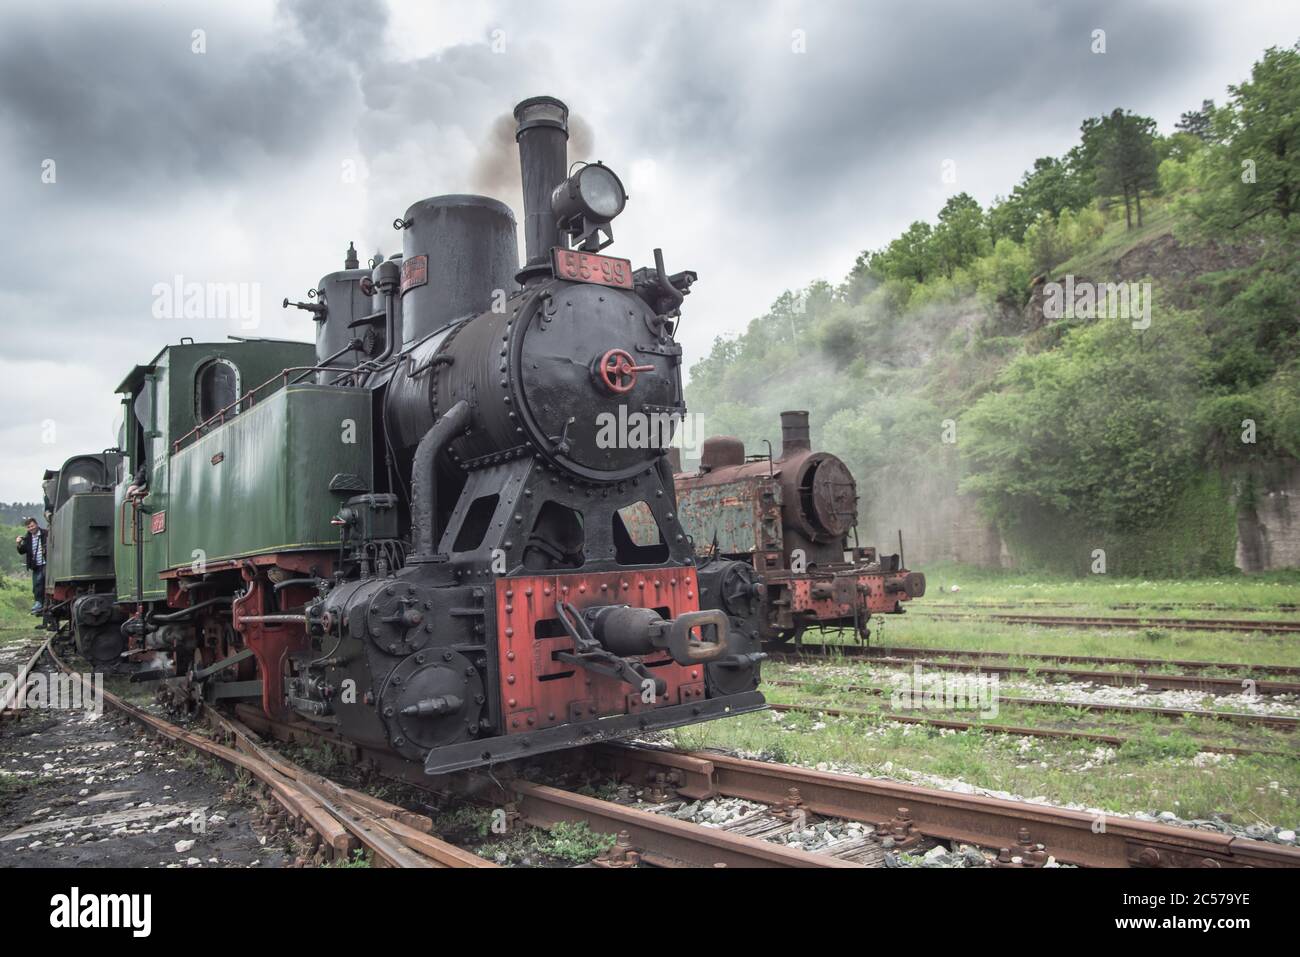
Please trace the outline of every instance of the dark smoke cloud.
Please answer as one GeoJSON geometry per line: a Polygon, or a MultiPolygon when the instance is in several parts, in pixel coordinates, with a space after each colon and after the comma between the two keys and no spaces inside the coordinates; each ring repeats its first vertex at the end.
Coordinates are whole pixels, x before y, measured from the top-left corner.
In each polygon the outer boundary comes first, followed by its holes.
{"type": "MultiPolygon", "coordinates": [[[[516,134],[517,123],[512,113],[504,113],[493,121],[474,158],[470,179],[472,191],[500,199],[522,213],[521,177],[520,160],[516,134]]],[[[590,124],[578,114],[570,112],[568,154],[570,163],[592,160],[595,147],[595,136],[590,124]]]]}

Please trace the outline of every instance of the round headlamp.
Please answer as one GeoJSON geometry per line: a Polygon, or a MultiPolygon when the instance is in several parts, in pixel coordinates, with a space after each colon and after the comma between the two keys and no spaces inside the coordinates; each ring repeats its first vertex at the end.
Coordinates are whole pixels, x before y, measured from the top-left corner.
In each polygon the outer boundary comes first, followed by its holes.
{"type": "Polygon", "coordinates": [[[591,224],[609,222],[623,211],[627,197],[622,183],[615,173],[603,164],[596,163],[582,166],[554,190],[552,197],[552,209],[560,224],[569,229],[579,226],[582,219],[591,224]]]}

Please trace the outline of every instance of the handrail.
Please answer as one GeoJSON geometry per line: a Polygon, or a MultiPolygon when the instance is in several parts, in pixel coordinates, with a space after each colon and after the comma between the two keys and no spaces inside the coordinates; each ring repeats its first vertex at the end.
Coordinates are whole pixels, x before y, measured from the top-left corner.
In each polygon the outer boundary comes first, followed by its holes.
{"type": "Polygon", "coordinates": [[[173,441],[171,453],[176,454],[187,441],[202,434],[215,424],[220,425],[225,423],[227,415],[238,414],[246,400],[250,408],[256,400],[255,395],[278,381],[283,380],[283,385],[287,387],[289,376],[295,373],[325,371],[336,371],[337,367],[313,365],[307,366],[288,367],[259,385],[254,387],[185,434],[173,441]]]}

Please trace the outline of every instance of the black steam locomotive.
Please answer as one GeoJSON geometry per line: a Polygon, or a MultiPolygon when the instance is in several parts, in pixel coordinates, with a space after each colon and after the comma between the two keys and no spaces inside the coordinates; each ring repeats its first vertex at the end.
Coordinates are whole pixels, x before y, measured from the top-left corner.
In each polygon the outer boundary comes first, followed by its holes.
{"type": "Polygon", "coordinates": [[[567,166],[568,109],[559,100],[538,96],[515,108],[523,177],[527,262],[519,268],[514,217],[505,204],[477,195],[440,196],[416,202],[397,222],[404,251],[362,269],[354,252],[300,304],[317,323],[316,350],[266,341],[170,346],[122,382],[124,426],[115,500],[116,578],[125,657],[180,678],[190,699],[255,699],[271,718],[315,721],[368,748],[399,755],[438,773],[759,709],[759,605],[716,598],[730,563],[698,563],[677,513],[673,477],[663,449],[606,440],[601,416],[682,415],[681,350],[673,331],[695,273],[668,273],[659,249],[650,268],[600,254],[627,199],[617,176],[601,163],[567,166]]]}

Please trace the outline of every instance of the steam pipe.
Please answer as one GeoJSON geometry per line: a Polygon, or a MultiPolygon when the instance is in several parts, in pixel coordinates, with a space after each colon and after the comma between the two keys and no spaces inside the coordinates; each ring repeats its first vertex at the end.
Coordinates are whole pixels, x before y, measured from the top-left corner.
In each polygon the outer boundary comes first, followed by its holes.
{"type": "Polygon", "coordinates": [[[199,610],[218,604],[231,604],[234,599],[228,596],[218,596],[195,604],[191,606],[184,608],[177,612],[166,614],[157,614],[149,616],[149,622],[161,622],[165,623],[177,621],[190,617],[199,610]]]}
{"type": "Polygon", "coordinates": [[[423,437],[417,447],[412,468],[412,517],[414,553],[408,560],[408,565],[436,561],[436,545],[437,497],[435,477],[436,457],[451,439],[465,429],[470,419],[470,409],[466,400],[460,400],[445,412],[423,437]]]}
{"type": "Polygon", "coordinates": [[[561,233],[552,209],[551,198],[553,192],[567,177],[568,107],[561,101],[547,95],[524,100],[515,107],[514,114],[518,124],[516,136],[520,152],[525,220],[524,224],[527,265],[524,271],[547,262],[552,248],[561,244],[561,233]]]}

